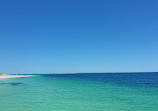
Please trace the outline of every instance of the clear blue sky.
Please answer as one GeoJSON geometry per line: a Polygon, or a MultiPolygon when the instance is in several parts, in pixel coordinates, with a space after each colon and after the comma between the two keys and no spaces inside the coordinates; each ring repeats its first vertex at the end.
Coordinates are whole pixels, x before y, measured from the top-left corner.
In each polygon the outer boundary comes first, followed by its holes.
{"type": "Polygon", "coordinates": [[[0,0],[0,72],[5,73],[35,73],[80,72],[124,72],[147,71],[158,71],[158,0],[0,0]]]}

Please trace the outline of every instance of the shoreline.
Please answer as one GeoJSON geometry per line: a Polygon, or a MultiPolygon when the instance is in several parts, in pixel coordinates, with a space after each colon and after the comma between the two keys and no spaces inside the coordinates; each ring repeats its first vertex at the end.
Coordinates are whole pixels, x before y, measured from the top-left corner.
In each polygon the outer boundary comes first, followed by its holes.
{"type": "Polygon", "coordinates": [[[15,78],[24,77],[34,77],[38,75],[12,75],[0,74],[0,79],[15,78]]]}

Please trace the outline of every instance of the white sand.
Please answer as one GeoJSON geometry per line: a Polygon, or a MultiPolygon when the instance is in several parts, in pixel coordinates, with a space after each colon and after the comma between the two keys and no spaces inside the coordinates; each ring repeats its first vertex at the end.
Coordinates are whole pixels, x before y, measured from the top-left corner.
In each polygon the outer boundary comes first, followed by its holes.
{"type": "Polygon", "coordinates": [[[33,77],[37,75],[12,75],[0,74],[0,79],[12,78],[23,77],[33,77]]]}

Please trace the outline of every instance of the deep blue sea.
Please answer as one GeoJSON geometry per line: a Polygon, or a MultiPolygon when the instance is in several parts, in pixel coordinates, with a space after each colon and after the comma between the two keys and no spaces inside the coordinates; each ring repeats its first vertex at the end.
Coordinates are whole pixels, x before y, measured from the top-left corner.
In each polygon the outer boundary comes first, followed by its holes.
{"type": "Polygon", "coordinates": [[[4,79],[0,80],[0,111],[158,111],[158,73],[79,73],[77,74],[37,74],[40,75],[36,77],[18,78],[14,78],[4,79]]]}

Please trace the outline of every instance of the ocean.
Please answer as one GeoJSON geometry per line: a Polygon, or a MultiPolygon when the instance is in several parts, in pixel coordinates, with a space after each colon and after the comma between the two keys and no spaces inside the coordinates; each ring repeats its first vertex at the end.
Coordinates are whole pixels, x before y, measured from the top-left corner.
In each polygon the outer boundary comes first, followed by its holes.
{"type": "Polygon", "coordinates": [[[18,78],[0,79],[0,111],[158,111],[158,73],[153,73],[92,73],[70,74],[40,74],[40,76],[34,77],[18,78]]]}

